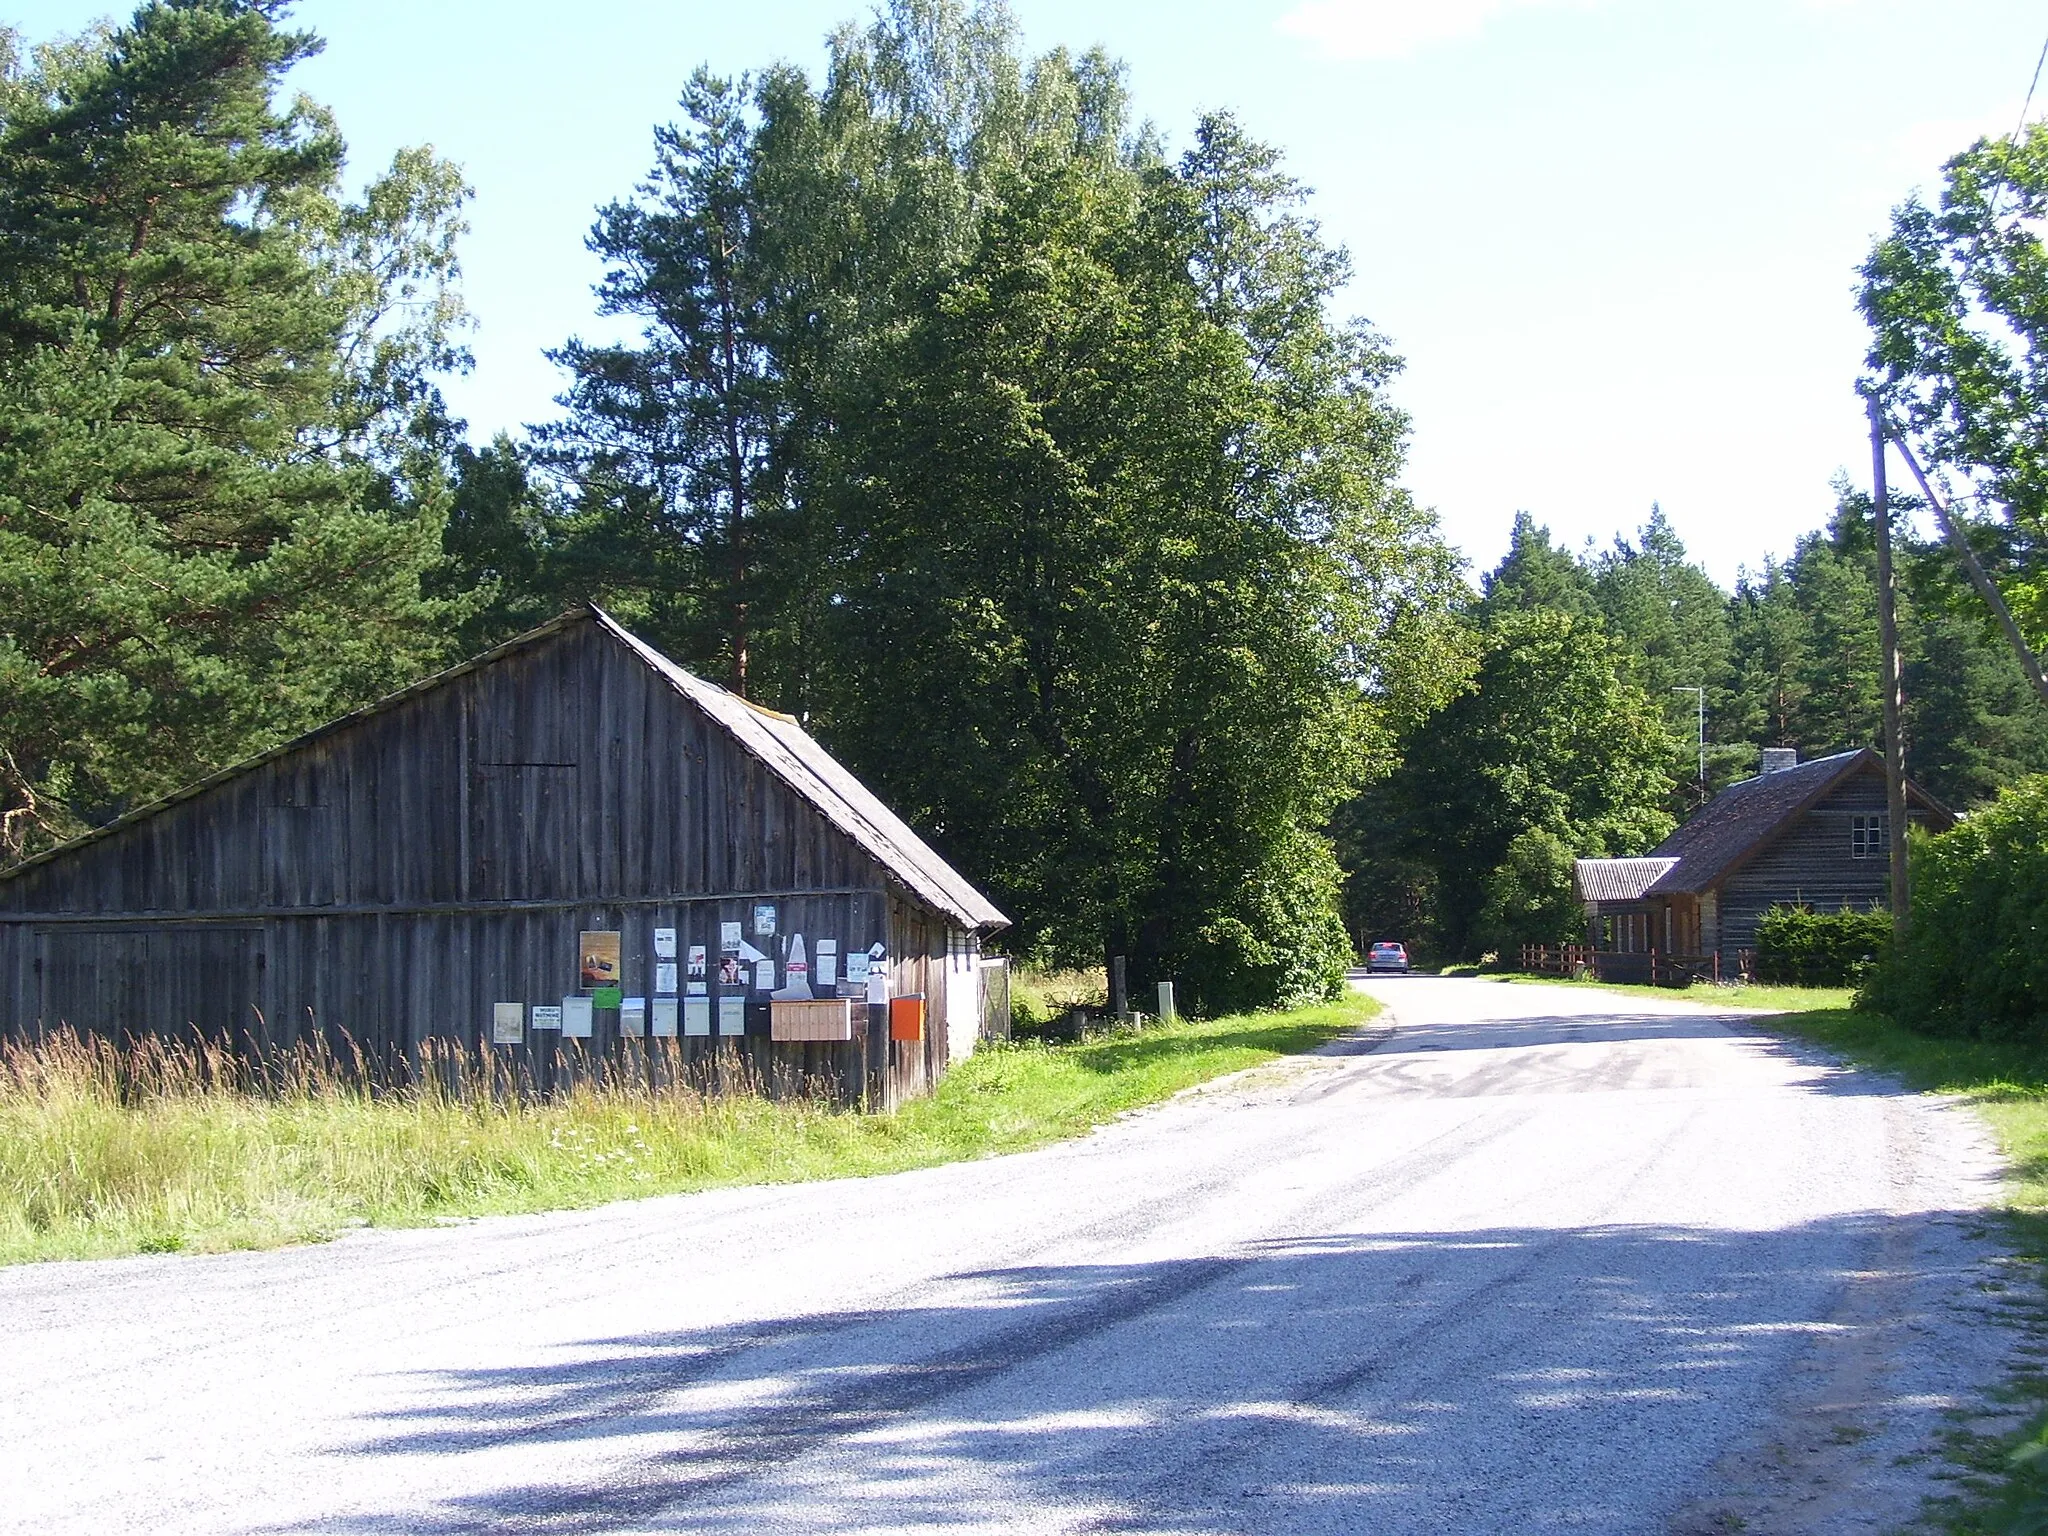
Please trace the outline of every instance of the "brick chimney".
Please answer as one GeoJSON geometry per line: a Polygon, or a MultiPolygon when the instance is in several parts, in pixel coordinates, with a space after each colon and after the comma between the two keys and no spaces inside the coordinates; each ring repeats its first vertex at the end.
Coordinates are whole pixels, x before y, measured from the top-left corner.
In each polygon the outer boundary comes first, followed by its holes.
{"type": "Polygon", "coordinates": [[[1760,775],[1766,775],[1794,768],[1799,764],[1797,748],[1787,747],[1763,747],[1761,755],[1760,775]]]}

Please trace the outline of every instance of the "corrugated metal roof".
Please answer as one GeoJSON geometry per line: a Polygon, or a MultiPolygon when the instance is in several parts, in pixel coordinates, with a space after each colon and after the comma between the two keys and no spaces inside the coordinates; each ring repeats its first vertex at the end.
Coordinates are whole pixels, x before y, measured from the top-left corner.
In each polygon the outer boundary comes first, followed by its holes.
{"type": "Polygon", "coordinates": [[[1575,861],[1576,880],[1581,899],[1591,901],[1627,901],[1641,899],[1656,881],[1678,863],[1677,858],[1655,857],[1580,859],[1575,861]]]}
{"type": "Polygon", "coordinates": [[[690,673],[636,637],[593,604],[593,614],[606,629],[706,713],[925,903],[975,928],[1008,927],[1009,920],[822,747],[790,716],[760,707],[690,673]]]}

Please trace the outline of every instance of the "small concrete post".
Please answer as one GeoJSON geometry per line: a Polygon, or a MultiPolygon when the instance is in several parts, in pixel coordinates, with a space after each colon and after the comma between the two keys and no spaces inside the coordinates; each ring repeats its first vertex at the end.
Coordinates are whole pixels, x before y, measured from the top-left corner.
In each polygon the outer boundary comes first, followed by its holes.
{"type": "Polygon", "coordinates": [[[1157,983],[1159,1017],[1162,1023],[1170,1023],[1177,1018],[1174,983],[1168,979],[1157,983]]]}

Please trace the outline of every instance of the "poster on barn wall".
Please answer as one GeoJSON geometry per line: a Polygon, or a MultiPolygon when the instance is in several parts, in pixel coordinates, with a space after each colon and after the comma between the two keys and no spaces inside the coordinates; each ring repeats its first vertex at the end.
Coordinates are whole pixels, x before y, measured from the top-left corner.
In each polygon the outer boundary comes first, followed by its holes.
{"type": "Polygon", "coordinates": [[[534,1005],[531,1014],[531,1028],[535,1031],[561,1031],[563,1022],[563,1009],[557,1005],[534,1005]]]}
{"type": "Polygon", "coordinates": [[[720,948],[722,954],[737,955],[741,947],[742,939],[742,924],[737,921],[729,921],[720,923],[720,948]]]}
{"type": "Polygon", "coordinates": [[[828,997],[834,994],[837,983],[838,943],[836,939],[822,938],[816,944],[815,967],[815,984],[819,991],[828,997]]]}
{"type": "Polygon", "coordinates": [[[579,987],[588,990],[618,985],[621,975],[621,935],[616,931],[584,931],[579,936],[579,987]]]}
{"type": "Polygon", "coordinates": [[[755,938],[774,937],[777,931],[777,908],[773,903],[755,904],[753,911],[753,930],[755,938]]]}
{"type": "Polygon", "coordinates": [[[656,962],[656,977],[654,991],[659,994],[675,994],[679,989],[677,983],[677,964],[673,960],[656,962]]]}
{"type": "Polygon", "coordinates": [[[673,960],[677,957],[677,930],[673,928],[656,928],[653,933],[655,954],[658,959],[673,960]]]}
{"type": "Polygon", "coordinates": [[[687,990],[693,994],[704,994],[707,990],[707,959],[706,946],[694,945],[689,948],[686,976],[687,990]]]}
{"type": "Polygon", "coordinates": [[[568,996],[563,999],[559,1012],[561,1029],[566,1038],[591,1038],[594,1012],[592,1000],[589,996],[568,996]]]}
{"type": "Polygon", "coordinates": [[[520,1002],[500,1002],[493,1005],[492,1042],[498,1045],[517,1045],[523,1043],[526,1007],[520,1002]]]}

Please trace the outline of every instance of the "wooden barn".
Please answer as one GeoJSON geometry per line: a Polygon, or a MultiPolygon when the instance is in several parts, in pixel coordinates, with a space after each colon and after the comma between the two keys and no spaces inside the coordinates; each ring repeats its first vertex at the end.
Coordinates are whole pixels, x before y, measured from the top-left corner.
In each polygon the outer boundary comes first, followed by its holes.
{"type": "MultiPolygon", "coordinates": [[[[1889,836],[1883,760],[1867,747],[1801,763],[1790,749],[1765,749],[1762,773],[1729,786],[1646,857],[1578,860],[1577,883],[1587,914],[1597,970],[1620,980],[1638,967],[1647,978],[1651,954],[1736,972],[1740,955],[1753,949],[1758,918],[1774,904],[1803,904],[1822,911],[1890,906],[1889,836]]],[[[1954,815],[1909,780],[1906,798],[1911,822],[1941,831],[1953,826],[1954,815]]]]}
{"type": "Polygon", "coordinates": [[[980,941],[1007,919],[792,720],[697,679],[589,606],[0,874],[0,1031],[21,1037],[62,1025],[102,1034],[223,1042],[252,1057],[307,1041],[349,1042],[375,1062],[416,1060],[425,1041],[463,1041],[546,1087],[666,1035],[686,1061],[751,1064],[765,1083],[829,1083],[844,1099],[883,1107],[923,1091],[974,1045],[982,1023],[980,941]]]}

